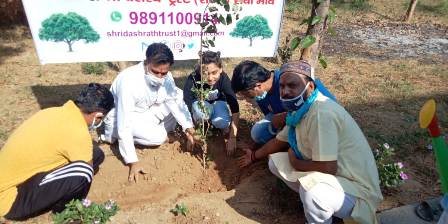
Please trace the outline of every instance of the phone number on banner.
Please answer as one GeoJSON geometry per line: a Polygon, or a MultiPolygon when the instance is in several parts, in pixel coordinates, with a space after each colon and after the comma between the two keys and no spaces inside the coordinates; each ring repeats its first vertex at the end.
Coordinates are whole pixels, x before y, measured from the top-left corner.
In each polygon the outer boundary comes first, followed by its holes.
{"type": "Polygon", "coordinates": [[[164,24],[198,24],[201,19],[210,20],[211,16],[207,13],[203,14],[203,18],[201,13],[194,13],[186,12],[188,13],[178,12],[176,13],[172,12],[168,13],[162,12],[158,13],[154,12],[129,12],[130,24],[155,24],[159,23],[164,24]]]}

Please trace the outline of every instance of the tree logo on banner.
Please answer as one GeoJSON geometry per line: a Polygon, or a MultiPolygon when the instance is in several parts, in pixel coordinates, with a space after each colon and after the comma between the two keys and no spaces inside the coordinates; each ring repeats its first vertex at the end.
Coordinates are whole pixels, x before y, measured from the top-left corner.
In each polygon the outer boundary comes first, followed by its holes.
{"type": "Polygon", "coordinates": [[[238,22],[237,23],[235,28],[230,34],[230,36],[234,37],[247,38],[250,40],[250,47],[252,47],[253,39],[257,37],[261,37],[263,39],[271,38],[273,34],[268,24],[268,20],[264,17],[260,15],[257,15],[253,16],[246,16],[238,22]]]}
{"type": "Polygon", "coordinates": [[[39,31],[39,37],[41,40],[57,42],[63,42],[67,43],[69,48],[69,52],[73,52],[72,46],[76,41],[83,40],[87,43],[91,43],[96,42],[100,39],[100,35],[92,28],[87,18],[86,18],[74,12],[70,12],[66,14],[57,13],[52,15],[48,18],[42,22],[42,27],[39,31]]]}

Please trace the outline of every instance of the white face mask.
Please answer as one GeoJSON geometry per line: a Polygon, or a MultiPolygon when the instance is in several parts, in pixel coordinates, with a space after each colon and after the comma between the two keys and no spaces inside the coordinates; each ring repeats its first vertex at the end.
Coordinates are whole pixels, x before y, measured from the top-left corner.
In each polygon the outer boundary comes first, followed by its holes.
{"type": "Polygon", "coordinates": [[[96,120],[96,118],[102,115],[102,113],[98,113],[96,114],[95,114],[94,118],[90,126],[89,127],[89,131],[92,131],[98,128],[102,125],[103,121],[103,119],[101,119],[101,121],[97,124],[95,124],[96,120]]]}
{"type": "Polygon", "coordinates": [[[145,79],[148,84],[154,87],[159,87],[163,85],[165,81],[165,77],[161,78],[159,78],[153,74],[153,73],[149,71],[147,67],[145,65],[145,79]]]}
{"type": "Polygon", "coordinates": [[[165,78],[159,78],[154,75],[150,73],[146,73],[145,78],[146,82],[150,85],[155,87],[159,87],[163,85],[165,81],[165,78]]]}

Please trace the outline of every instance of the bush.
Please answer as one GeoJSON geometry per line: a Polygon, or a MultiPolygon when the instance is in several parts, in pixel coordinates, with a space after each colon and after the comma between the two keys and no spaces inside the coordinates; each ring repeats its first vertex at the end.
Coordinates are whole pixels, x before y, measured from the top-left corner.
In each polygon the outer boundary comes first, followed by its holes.
{"type": "Polygon", "coordinates": [[[105,73],[106,69],[106,67],[105,63],[82,63],[81,67],[84,74],[90,74],[101,75],[105,73]]]}
{"type": "Polygon", "coordinates": [[[53,222],[56,224],[64,224],[73,222],[77,223],[88,224],[102,224],[108,222],[110,218],[116,214],[119,209],[118,205],[113,201],[109,200],[102,204],[96,204],[87,199],[81,200],[73,200],[68,203],[65,208],[61,213],[57,213],[53,215],[53,222]]]}
{"type": "Polygon", "coordinates": [[[403,183],[408,177],[406,173],[404,173],[404,167],[403,163],[399,162],[394,162],[390,157],[394,155],[394,148],[391,147],[386,143],[379,147],[381,148],[375,150],[374,155],[377,165],[379,174],[380,184],[382,187],[389,188],[393,188],[397,187],[403,183]]]}

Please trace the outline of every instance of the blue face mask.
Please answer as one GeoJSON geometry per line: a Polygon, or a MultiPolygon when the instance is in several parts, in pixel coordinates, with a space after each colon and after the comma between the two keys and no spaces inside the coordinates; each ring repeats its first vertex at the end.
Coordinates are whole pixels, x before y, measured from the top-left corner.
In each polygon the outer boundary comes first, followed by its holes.
{"type": "Polygon", "coordinates": [[[288,111],[295,111],[299,109],[304,103],[305,102],[304,95],[309,86],[310,83],[308,82],[302,93],[298,95],[298,96],[291,99],[286,99],[280,98],[283,108],[288,111]]]}
{"type": "Polygon", "coordinates": [[[267,91],[262,91],[264,92],[260,95],[254,97],[254,98],[256,101],[260,101],[266,98],[267,94],[267,91]]]}

